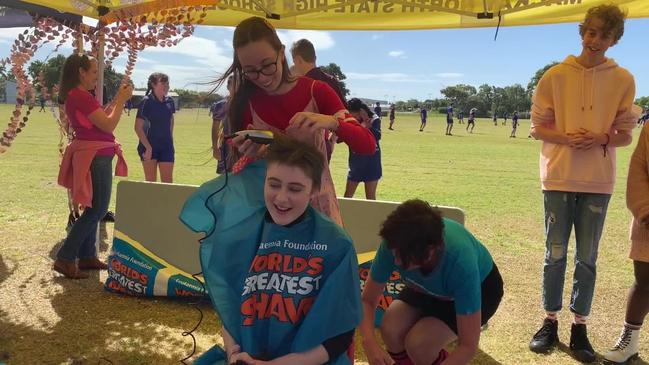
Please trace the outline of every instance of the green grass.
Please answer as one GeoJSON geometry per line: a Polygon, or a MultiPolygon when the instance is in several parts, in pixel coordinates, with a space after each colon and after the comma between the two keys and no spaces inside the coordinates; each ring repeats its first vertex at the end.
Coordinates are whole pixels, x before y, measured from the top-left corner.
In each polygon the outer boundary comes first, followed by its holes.
{"type": "MultiPolygon", "coordinates": [[[[67,213],[66,192],[56,184],[59,159],[57,149],[58,131],[51,114],[35,113],[10,150],[0,157],[0,270],[0,362],[11,364],[97,364],[103,356],[116,364],[171,364],[191,352],[191,340],[180,335],[195,325],[199,313],[183,301],[133,298],[106,293],[102,288],[105,272],[82,281],[70,281],[51,274],[51,260],[65,234],[67,213]]],[[[563,347],[548,356],[533,355],[526,346],[541,320],[540,290],[541,268],[544,251],[542,205],[538,168],[539,142],[526,138],[530,123],[523,120],[516,139],[508,138],[511,126],[494,126],[490,120],[479,119],[474,134],[466,134],[463,125],[455,124],[454,136],[444,136],[445,122],[441,116],[430,118],[425,132],[418,132],[419,120],[417,114],[398,114],[394,131],[387,130],[387,120],[383,122],[382,154],[384,175],[379,184],[378,199],[396,201],[418,197],[440,205],[456,206],[465,210],[468,228],[489,248],[505,279],[505,299],[481,340],[480,352],[473,364],[576,364],[563,347]]],[[[614,343],[623,319],[626,291],[632,281],[632,263],[627,259],[629,213],[625,207],[624,192],[631,146],[618,150],[618,174],[615,194],[610,202],[605,232],[600,245],[598,279],[589,332],[595,349],[602,354],[614,343]]],[[[198,184],[213,177],[215,164],[210,159],[210,120],[205,110],[183,110],[176,115],[176,154],[175,183],[198,184]]],[[[116,133],[125,150],[132,180],[143,180],[143,172],[135,151],[136,141],[132,115],[123,119],[116,133]]],[[[199,353],[217,341],[218,320],[209,307],[203,306],[206,317],[197,332],[199,353]]],[[[347,146],[337,145],[331,165],[337,192],[343,193],[347,171],[347,146]]],[[[560,314],[560,339],[567,345],[570,316],[567,310],[560,314]]],[[[113,226],[108,225],[107,236],[102,247],[102,258],[109,249],[113,226]]],[[[568,304],[572,267],[569,266],[564,303],[568,304]]],[[[648,354],[649,342],[645,335],[641,342],[641,353],[648,354]]],[[[11,108],[0,105],[0,114],[8,120],[11,108]]],[[[357,353],[363,357],[357,340],[357,353]]],[[[363,197],[360,187],[356,197],[363,197]]]]}

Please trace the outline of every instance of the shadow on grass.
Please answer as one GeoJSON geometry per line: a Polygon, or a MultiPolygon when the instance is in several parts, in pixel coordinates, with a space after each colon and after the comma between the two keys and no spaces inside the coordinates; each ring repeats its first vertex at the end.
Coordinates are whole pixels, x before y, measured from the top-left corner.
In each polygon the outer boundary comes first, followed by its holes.
{"type": "MultiPolygon", "coordinates": [[[[107,222],[101,222],[99,226],[99,237],[98,252],[107,251],[110,247],[108,240],[107,222]]],[[[54,261],[57,257],[56,256],[60,248],[66,240],[62,239],[53,246],[48,256],[54,261]]]]}
{"type": "MultiPolygon", "coordinates": [[[[76,365],[105,364],[163,364],[178,363],[180,359],[191,352],[191,340],[171,339],[169,333],[165,334],[156,330],[155,320],[146,316],[155,308],[145,309],[151,305],[133,303],[130,308],[138,307],[132,313],[141,317],[142,321],[124,321],[113,317],[96,315],[79,320],[79,306],[68,303],[79,299],[64,293],[57,296],[53,301],[57,314],[61,316],[60,321],[50,332],[39,331],[27,326],[4,321],[5,316],[0,309],[0,324],[4,334],[0,336],[0,347],[11,349],[8,351],[0,351],[0,360],[13,365],[28,364],[72,364],[76,365]],[[163,342],[165,346],[155,347],[163,342]]],[[[133,297],[123,299],[132,301],[133,297]]],[[[125,308],[116,308],[117,311],[125,308]]]]}
{"type": "Polygon", "coordinates": [[[498,361],[493,358],[488,354],[479,349],[478,350],[476,356],[473,358],[472,363],[483,365],[502,365],[502,363],[498,361]]]}
{"type": "MultiPolygon", "coordinates": [[[[17,282],[14,294],[16,298],[11,307],[0,307],[0,361],[11,365],[56,364],[90,365],[101,364],[176,364],[191,353],[193,345],[192,338],[180,335],[195,326],[198,320],[198,312],[184,300],[129,297],[106,292],[103,288],[102,278],[97,271],[89,271],[91,278],[82,280],[70,280],[52,272],[49,264],[29,268],[8,262],[0,256],[0,284],[9,279],[17,282]],[[15,310],[28,314],[26,320],[16,320],[15,310]],[[37,298],[33,296],[34,287],[43,295],[37,298]],[[24,275],[17,279],[15,275],[24,275]]],[[[208,338],[216,332],[214,316],[208,301],[199,307],[207,317],[194,335],[198,338],[208,338]]],[[[64,240],[60,240],[48,253],[53,259],[64,240]]],[[[99,243],[102,252],[110,246],[103,238],[99,243]]],[[[205,350],[198,347],[196,356],[205,350]]]]}
{"type": "MultiPolygon", "coordinates": [[[[556,350],[563,352],[571,358],[578,362],[578,360],[573,356],[572,352],[569,347],[569,346],[563,343],[559,343],[556,350]]],[[[595,353],[597,358],[594,363],[597,364],[614,364],[609,362],[604,359],[604,355],[596,351],[595,353]]],[[[646,361],[641,358],[637,358],[637,359],[629,363],[629,365],[649,365],[646,361]]]]}
{"type": "Polygon", "coordinates": [[[12,274],[13,270],[10,270],[8,266],[5,262],[2,255],[0,255],[0,284],[5,280],[12,274]]]}

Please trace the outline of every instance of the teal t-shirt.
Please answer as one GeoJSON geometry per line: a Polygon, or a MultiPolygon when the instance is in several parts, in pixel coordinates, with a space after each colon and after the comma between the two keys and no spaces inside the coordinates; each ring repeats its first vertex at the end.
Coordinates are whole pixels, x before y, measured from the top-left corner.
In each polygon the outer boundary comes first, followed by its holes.
{"type": "Polygon", "coordinates": [[[370,275],[373,280],[380,283],[387,282],[391,274],[396,268],[402,276],[402,280],[410,287],[441,299],[453,300],[457,315],[467,315],[477,312],[481,307],[481,284],[493,267],[492,257],[482,243],[460,224],[452,220],[444,218],[444,230],[443,237],[445,244],[444,254],[434,271],[427,275],[423,275],[418,269],[412,270],[405,270],[397,266],[392,251],[388,249],[385,242],[381,243],[371,267],[370,275]]]}

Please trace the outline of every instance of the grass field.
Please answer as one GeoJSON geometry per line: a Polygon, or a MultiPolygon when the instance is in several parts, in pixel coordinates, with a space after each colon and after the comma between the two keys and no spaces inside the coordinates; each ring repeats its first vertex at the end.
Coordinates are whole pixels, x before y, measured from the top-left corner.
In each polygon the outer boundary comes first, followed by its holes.
{"type": "MultiPolygon", "coordinates": [[[[51,113],[35,113],[10,150],[0,157],[0,310],[0,361],[9,364],[173,364],[191,352],[192,340],[180,334],[195,325],[198,315],[194,308],[181,301],[124,297],[105,292],[102,286],[106,273],[93,274],[89,280],[70,281],[53,274],[50,268],[52,259],[65,235],[67,213],[66,192],[56,184],[59,159],[57,150],[58,130],[51,113]]],[[[419,120],[416,114],[399,114],[393,131],[388,130],[384,120],[381,144],[384,175],[379,185],[378,199],[396,201],[418,197],[436,204],[461,207],[466,213],[467,225],[490,250],[505,279],[505,297],[488,330],[483,333],[479,354],[472,364],[576,364],[567,351],[570,316],[566,309],[560,315],[560,336],[563,346],[548,356],[534,355],[526,348],[542,317],[540,301],[542,259],[544,250],[542,198],[538,174],[539,142],[526,138],[530,123],[523,120],[516,139],[508,137],[512,126],[494,126],[490,120],[478,119],[474,134],[467,134],[456,122],[454,136],[444,136],[444,117],[432,116],[425,132],[418,132],[419,120]]],[[[603,353],[614,343],[623,321],[626,291],[632,282],[632,265],[627,258],[630,215],[625,206],[624,192],[630,154],[636,141],[632,145],[618,150],[618,172],[616,190],[609,207],[605,232],[600,244],[598,279],[589,330],[591,341],[598,352],[603,353]]],[[[176,115],[176,158],[175,183],[198,184],[213,177],[215,164],[210,159],[210,120],[205,110],[183,110],[176,115]]],[[[132,117],[125,117],[115,133],[125,149],[131,180],[143,180],[143,172],[135,151],[136,143],[132,117]]],[[[218,340],[218,320],[208,306],[203,306],[206,317],[196,333],[199,353],[218,340]]],[[[347,171],[347,147],[338,144],[331,166],[337,190],[342,195],[347,171]]],[[[112,225],[108,225],[100,256],[105,257],[112,241],[112,225]]],[[[570,263],[563,303],[568,304],[572,267],[570,263]]],[[[649,354],[649,335],[641,339],[641,354],[649,354]]],[[[0,105],[0,114],[8,121],[11,109],[0,105]]],[[[358,359],[364,359],[357,340],[358,359]]],[[[634,364],[648,364],[640,359],[634,364]]]]}

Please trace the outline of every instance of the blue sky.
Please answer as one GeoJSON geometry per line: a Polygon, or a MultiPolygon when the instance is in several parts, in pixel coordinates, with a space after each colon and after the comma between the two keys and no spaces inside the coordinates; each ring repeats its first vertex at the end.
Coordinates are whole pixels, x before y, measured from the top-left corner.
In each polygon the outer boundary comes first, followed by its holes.
{"type": "MultiPolygon", "coordinates": [[[[477,86],[484,83],[501,86],[519,83],[525,87],[537,69],[552,61],[564,59],[567,54],[579,54],[581,47],[576,23],[542,26],[504,27],[499,30],[498,39],[494,42],[495,28],[412,31],[371,31],[359,32],[337,31],[280,31],[280,37],[289,49],[293,41],[302,38],[310,39],[315,45],[319,64],[337,63],[348,77],[346,81],[352,96],[393,100],[440,98],[439,90],[447,86],[462,83],[477,86]]],[[[231,42],[233,29],[224,27],[198,27],[193,37],[183,40],[178,47],[171,48],[147,49],[141,54],[133,78],[137,86],[144,86],[148,75],[155,71],[169,73],[172,88],[207,89],[202,83],[212,80],[230,65],[232,55],[231,42]]],[[[649,36],[649,19],[631,20],[626,21],[625,33],[619,44],[609,49],[608,54],[635,76],[638,96],[649,96],[649,60],[643,50],[649,36]]],[[[0,57],[7,57],[10,43],[21,29],[0,29],[0,57]]],[[[38,52],[36,58],[45,58],[52,48],[46,48],[38,52]]],[[[117,71],[123,72],[125,63],[122,59],[114,64],[117,71]]],[[[68,47],[61,50],[66,56],[72,50],[68,47]]]]}

